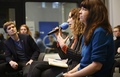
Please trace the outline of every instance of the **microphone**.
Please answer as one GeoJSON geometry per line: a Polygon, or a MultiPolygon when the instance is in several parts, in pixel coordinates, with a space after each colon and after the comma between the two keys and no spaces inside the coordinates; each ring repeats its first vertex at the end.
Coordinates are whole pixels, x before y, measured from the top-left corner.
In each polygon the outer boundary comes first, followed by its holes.
{"type": "Polygon", "coordinates": [[[65,22],[60,25],[62,26],[58,28],[58,29],[50,31],[47,35],[50,35],[58,31],[59,31],[60,28],[64,30],[68,28],[69,24],[66,22],[65,22]]]}

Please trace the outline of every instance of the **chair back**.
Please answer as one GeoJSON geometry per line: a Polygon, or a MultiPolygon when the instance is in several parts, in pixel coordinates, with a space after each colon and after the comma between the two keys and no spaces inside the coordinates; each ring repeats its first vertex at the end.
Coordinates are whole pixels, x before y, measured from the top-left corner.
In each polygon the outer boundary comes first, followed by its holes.
{"type": "Polygon", "coordinates": [[[42,54],[41,52],[38,58],[38,61],[43,61],[44,59],[45,53],[43,52],[42,54]]]}

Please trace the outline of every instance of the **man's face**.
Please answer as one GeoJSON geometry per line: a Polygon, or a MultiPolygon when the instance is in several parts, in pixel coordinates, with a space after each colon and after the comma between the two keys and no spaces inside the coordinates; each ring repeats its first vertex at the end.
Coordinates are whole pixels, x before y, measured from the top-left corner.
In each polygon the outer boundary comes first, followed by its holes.
{"type": "Polygon", "coordinates": [[[15,35],[17,32],[16,27],[12,24],[8,26],[6,30],[8,35],[11,36],[15,35]]]}
{"type": "Polygon", "coordinates": [[[118,28],[114,28],[113,33],[115,37],[119,37],[120,36],[120,32],[118,28]]]}
{"type": "Polygon", "coordinates": [[[35,35],[34,33],[34,38],[37,39],[36,33],[35,35]]]}

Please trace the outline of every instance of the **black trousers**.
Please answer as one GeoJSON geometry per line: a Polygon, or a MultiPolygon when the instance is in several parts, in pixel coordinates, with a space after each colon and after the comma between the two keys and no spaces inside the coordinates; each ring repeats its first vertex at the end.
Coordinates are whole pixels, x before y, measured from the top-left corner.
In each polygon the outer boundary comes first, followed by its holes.
{"type": "Polygon", "coordinates": [[[26,67],[26,62],[28,61],[20,61],[22,62],[17,62],[18,64],[18,69],[16,70],[11,67],[7,62],[5,63],[0,64],[0,77],[4,76],[2,77],[4,77],[6,73],[10,73],[15,72],[21,70],[23,71],[23,77],[27,77],[27,75],[29,71],[30,65],[27,65],[26,67]]]}
{"type": "Polygon", "coordinates": [[[52,66],[49,65],[48,62],[44,61],[35,61],[31,64],[30,69],[28,75],[28,77],[54,77],[58,75],[58,74],[62,72],[66,72],[67,70],[67,68],[64,68],[52,66]]]}

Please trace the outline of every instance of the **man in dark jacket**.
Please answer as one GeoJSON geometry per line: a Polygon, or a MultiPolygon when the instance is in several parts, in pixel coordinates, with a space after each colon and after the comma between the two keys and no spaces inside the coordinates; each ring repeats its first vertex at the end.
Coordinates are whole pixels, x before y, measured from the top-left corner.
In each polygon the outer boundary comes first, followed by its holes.
{"type": "MultiPolygon", "coordinates": [[[[6,71],[2,71],[2,72],[6,72],[7,70],[14,71],[22,69],[23,71],[23,77],[27,77],[27,74],[29,70],[29,68],[32,62],[37,60],[39,55],[40,50],[39,49],[38,47],[30,35],[26,34],[18,34],[16,28],[15,23],[13,22],[6,22],[3,26],[5,32],[7,32],[5,33],[11,37],[9,38],[4,42],[5,46],[5,54],[6,60],[8,63],[4,69],[6,71]]],[[[0,72],[1,73],[1,70],[0,72]]]]}
{"type": "Polygon", "coordinates": [[[114,40],[115,44],[115,57],[116,63],[116,67],[119,67],[119,73],[120,71],[120,25],[119,25],[115,27],[114,28],[113,33],[114,31],[114,35],[116,38],[115,42],[114,40]]]}

